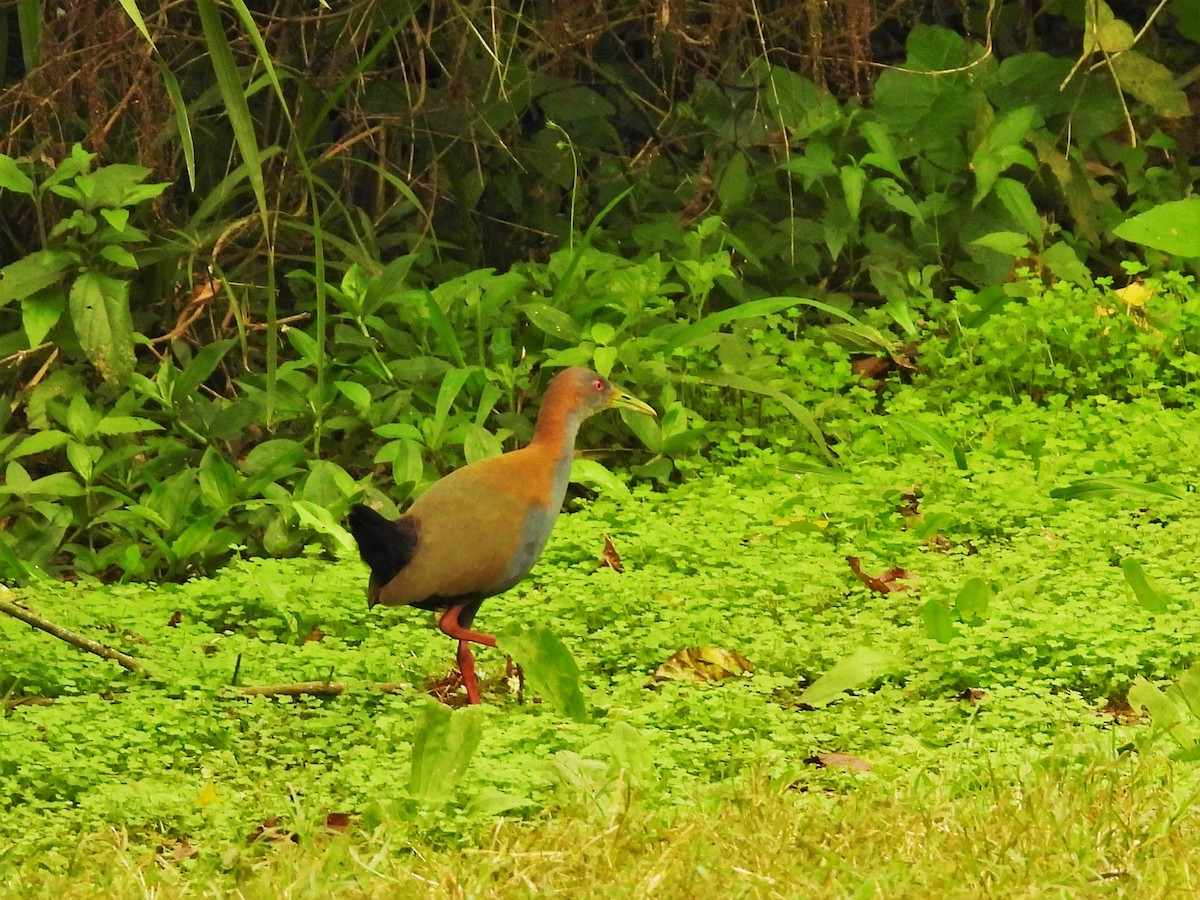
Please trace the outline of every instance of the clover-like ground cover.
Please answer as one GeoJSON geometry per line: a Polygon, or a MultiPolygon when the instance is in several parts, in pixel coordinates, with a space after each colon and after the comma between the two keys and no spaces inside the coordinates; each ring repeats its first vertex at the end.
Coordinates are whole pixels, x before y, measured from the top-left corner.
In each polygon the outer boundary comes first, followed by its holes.
{"type": "Polygon", "coordinates": [[[359,562],[243,560],[213,579],[157,586],[42,585],[21,594],[39,613],[136,655],[156,676],[147,682],[12,620],[0,621],[0,677],[8,702],[0,726],[0,887],[24,892],[225,890],[371,893],[576,891],[614,878],[613,894],[707,890],[754,895],[870,889],[972,893],[1007,878],[1081,889],[1186,879],[1194,774],[1122,701],[1135,677],[1168,682],[1195,659],[1200,617],[1194,605],[1200,514],[1192,499],[1200,463],[1200,415],[1143,402],[929,410],[903,391],[892,410],[841,441],[842,469],[821,469],[780,448],[709,466],[665,493],[638,488],[629,503],[600,497],[563,517],[531,580],[482,607],[481,627],[544,623],[570,647],[592,721],[573,722],[546,703],[519,702],[505,681],[502,654],[483,651],[482,739],[462,780],[436,801],[409,792],[412,737],[432,683],[452,665],[453,648],[421,610],[366,608],[359,562]],[[655,668],[680,649],[719,646],[747,657],[754,673],[711,683],[653,679],[655,668]],[[864,646],[879,664],[815,707],[804,688],[864,646]],[[339,697],[252,698],[230,683],[243,685],[333,679],[348,685],[339,697]],[[1154,582],[1153,612],[1121,566],[1134,559],[1154,582]],[[851,572],[848,555],[868,574],[904,568],[883,594],[851,572]],[[608,533],[625,570],[595,567],[608,533]],[[816,764],[830,753],[850,754],[851,769],[816,764]],[[1062,490],[1100,476],[1105,490],[1062,490]],[[1166,484],[1158,494],[1131,485],[1166,484]]]}

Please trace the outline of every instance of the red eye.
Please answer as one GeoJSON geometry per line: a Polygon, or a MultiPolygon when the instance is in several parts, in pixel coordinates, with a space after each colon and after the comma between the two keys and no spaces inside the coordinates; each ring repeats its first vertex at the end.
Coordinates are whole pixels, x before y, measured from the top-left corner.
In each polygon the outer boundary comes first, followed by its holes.
{"type": "Polygon", "coordinates": [[[598,378],[593,381],[593,387],[596,392],[602,392],[605,387],[605,383],[603,379],[598,378]]]}

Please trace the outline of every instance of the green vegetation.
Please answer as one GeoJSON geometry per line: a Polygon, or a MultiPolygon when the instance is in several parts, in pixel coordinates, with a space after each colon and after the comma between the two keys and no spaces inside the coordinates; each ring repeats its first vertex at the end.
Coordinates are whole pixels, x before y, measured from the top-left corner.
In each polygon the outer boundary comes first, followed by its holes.
{"type": "Polygon", "coordinates": [[[1200,471],[1200,202],[1196,195],[1200,3],[1078,0],[786,4],[464,4],[208,0],[166,6],[81,0],[47,14],[38,0],[15,0],[0,11],[10,53],[0,88],[0,422],[0,609],[17,604],[144,663],[147,678],[0,615],[0,894],[18,896],[337,895],[920,896],[1160,894],[1197,887],[1200,620],[1194,601],[1200,471]],[[480,612],[504,649],[480,652],[485,705],[467,710],[426,613],[365,606],[364,571],[340,522],[353,502],[394,512],[446,471],[526,442],[549,371],[587,364],[655,405],[659,419],[609,416],[587,422],[567,514],[531,578],[480,612]],[[524,665],[527,682],[505,677],[505,652],[524,665]]]}

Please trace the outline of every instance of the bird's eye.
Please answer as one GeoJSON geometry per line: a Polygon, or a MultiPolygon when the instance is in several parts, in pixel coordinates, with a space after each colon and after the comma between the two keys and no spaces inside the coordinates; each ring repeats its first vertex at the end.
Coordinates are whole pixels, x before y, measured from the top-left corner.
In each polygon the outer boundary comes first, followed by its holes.
{"type": "Polygon", "coordinates": [[[596,392],[602,392],[605,387],[605,383],[603,379],[598,378],[593,381],[593,387],[596,392]]]}

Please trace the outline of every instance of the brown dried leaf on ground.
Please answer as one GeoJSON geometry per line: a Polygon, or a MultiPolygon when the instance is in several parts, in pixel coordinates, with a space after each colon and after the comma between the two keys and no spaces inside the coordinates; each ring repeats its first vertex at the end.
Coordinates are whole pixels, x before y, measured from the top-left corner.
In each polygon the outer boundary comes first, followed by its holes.
{"type": "Polygon", "coordinates": [[[903,568],[893,567],[876,576],[869,575],[862,570],[860,558],[847,555],[846,560],[854,574],[869,587],[879,593],[887,593],[904,591],[908,589],[907,585],[897,583],[901,580],[912,578],[912,574],[903,568]]]}
{"type": "Polygon", "coordinates": [[[623,572],[623,565],[620,557],[610,536],[606,534],[604,546],[601,556],[597,563],[596,569],[608,567],[619,573],[623,572]]]}

